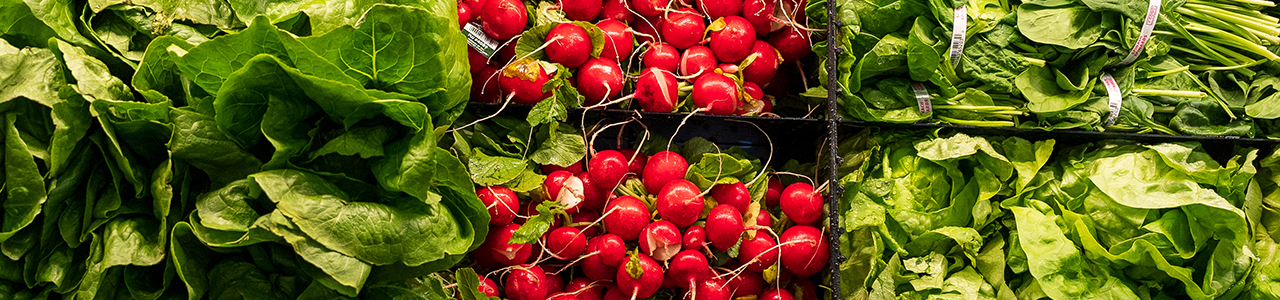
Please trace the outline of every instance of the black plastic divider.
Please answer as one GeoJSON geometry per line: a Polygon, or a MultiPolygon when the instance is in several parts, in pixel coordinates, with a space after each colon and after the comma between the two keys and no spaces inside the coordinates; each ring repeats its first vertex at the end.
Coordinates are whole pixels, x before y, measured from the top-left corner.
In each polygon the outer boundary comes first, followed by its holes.
{"type": "Polygon", "coordinates": [[[838,152],[839,132],[841,123],[837,98],[840,93],[840,88],[838,82],[837,54],[845,50],[840,45],[838,28],[843,27],[833,12],[837,11],[837,1],[827,0],[827,41],[826,62],[823,67],[826,68],[828,93],[827,98],[827,119],[828,133],[826,149],[828,160],[828,187],[827,198],[829,227],[827,236],[830,252],[828,266],[830,273],[829,287],[831,293],[828,299],[841,299],[842,295],[840,266],[845,260],[840,251],[840,238],[844,232],[840,224],[840,200],[844,189],[839,183],[838,166],[842,165],[841,158],[838,152]]]}

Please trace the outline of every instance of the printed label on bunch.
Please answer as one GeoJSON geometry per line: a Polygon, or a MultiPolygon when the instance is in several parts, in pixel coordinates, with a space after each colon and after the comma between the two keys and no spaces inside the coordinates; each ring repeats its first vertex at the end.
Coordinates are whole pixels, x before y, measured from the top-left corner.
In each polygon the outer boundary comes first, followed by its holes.
{"type": "MultiPolygon", "coordinates": [[[[957,67],[959,65],[964,47],[967,28],[967,19],[966,7],[963,5],[955,8],[953,15],[953,32],[950,46],[949,55],[953,68],[957,67]]],[[[1152,0],[1156,2],[1160,0],[1152,0]]]]}
{"type": "Polygon", "coordinates": [[[1161,6],[1161,0],[1150,0],[1148,9],[1145,17],[1137,40],[1134,46],[1130,52],[1119,64],[1122,65],[1127,65],[1134,62],[1141,54],[1149,40],[1158,19],[1159,13],[1161,6]]]}
{"type": "Polygon", "coordinates": [[[475,50],[483,55],[487,58],[492,57],[497,51],[500,43],[486,35],[478,24],[472,22],[465,25],[462,30],[467,39],[467,43],[475,50]]]}
{"type": "Polygon", "coordinates": [[[920,82],[912,82],[910,86],[914,93],[917,101],[918,107],[920,114],[925,115],[931,114],[932,110],[932,106],[930,96],[925,86],[920,82]]]}
{"type": "Polygon", "coordinates": [[[1110,111],[1107,118],[1102,124],[1104,127],[1114,125],[1122,106],[1123,97],[1122,97],[1120,88],[1114,78],[1108,73],[1103,73],[1101,76],[1101,80],[1107,92],[1109,99],[1108,106],[1110,111]]]}

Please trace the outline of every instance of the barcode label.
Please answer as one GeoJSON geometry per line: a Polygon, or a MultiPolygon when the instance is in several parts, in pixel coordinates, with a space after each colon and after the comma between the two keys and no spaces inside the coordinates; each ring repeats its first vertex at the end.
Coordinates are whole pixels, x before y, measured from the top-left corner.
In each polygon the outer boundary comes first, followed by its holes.
{"type": "Polygon", "coordinates": [[[1150,0],[1148,9],[1136,43],[1129,53],[1118,65],[1127,65],[1135,61],[1141,54],[1152,34],[1153,29],[1157,22],[1161,5],[1161,0],[1150,0]]]}
{"type": "Polygon", "coordinates": [[[492,57],[497,51],[500,43],[486,35],[478,24],[472,22],[465,25],[462,30],[467,39],[467,43],[473,48],[486,57],[492,57]]]}
{"type": "Polygon", "coordinates": [[[932,110],[932,106],[930,96],[925,86],[920,82],[912,82],[910,86],[914,93],[917,103],[920,114],[925,115],[931,114],[932,110]]]}
{"type": "MultiPolygon", "coordinates": [[[[959,65],[964,47],[967,28],[967,18],[966,7],[963,5],[955,8],[953,16],[953,32],[949,51],[949,55],[953,68],[957,67],[959,65]]],[[[1156,2],[1160,0],[1152,0],[1156,2]]]]}
{"type": "Polygon", "coordinates": [[[1108,117],[1102,124],[1104,127],[1113,125],[1121,109],[1123,97],[1122,97],[1120,88],[1114,78],[1108,73],[1103,73],[1101,76],[1101,80],[1108,94],[1109,99],[1108,106],[1110,111],[1108,117]]]}

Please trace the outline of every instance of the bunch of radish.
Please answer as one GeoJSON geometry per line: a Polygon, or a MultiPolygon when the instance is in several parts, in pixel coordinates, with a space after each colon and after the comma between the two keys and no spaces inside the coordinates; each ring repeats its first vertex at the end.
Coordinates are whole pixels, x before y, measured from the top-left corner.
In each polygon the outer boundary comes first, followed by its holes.
{"type": "MultiPolygon", "coordinates": [[[[762,171],[740,176],[768,182],[710,179],[714,185],[705,191],[690,180],[700,181],[693,169],[710,164],[706,162],[693,166],[679,153],[665,150],[648,155],[632,150],[604,150],[588,158],[584,172],[582,162],[566,167],[548,165],[541,168],[547,175],[542,187],[524,198],[502,186],[476,187],[491,216],[491,228],[485,242],[471,256],[481,273],[479,290],[489,296],[517,300],[553,299],[558,300],[637,299],[756,299],[767,300],[818,299],[817,275],[827,266],[830,250],[825,237],[823,196],[804,180],[784,186],[778,178],[762,171]],[[748,186],[763,190],[754,194],[748,186]]],[[[708,153],[701,160],[713,159],[708,153]]]]}
{"type": "Polygon", "coordinates": [[[811,52],[811,39],[804,11],[808,0],[558,0],[549,3],[525,2],[521,0],[464,0],[458,3],[459,18],[469,35],[484,34],[495,53],[487,55],[473,47],[470,53],[473,82],[472,101],[495,103],[507,101],[523,104],[536,104],[553,97],[565,86],[573,89],[574,105],[596,107],[633,100],[631,107],[653,112],[693,111],[719,115],[757,115],[771,113],[775,102],[763,92],[771,85],[784,62],[797,62],[811,52]],[[530,23],[541,24],[526,29],[530,23]]]}

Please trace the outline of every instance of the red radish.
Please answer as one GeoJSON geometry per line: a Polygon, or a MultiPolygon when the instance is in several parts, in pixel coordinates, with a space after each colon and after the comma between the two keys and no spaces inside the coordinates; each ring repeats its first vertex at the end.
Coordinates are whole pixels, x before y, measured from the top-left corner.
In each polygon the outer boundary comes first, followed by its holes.
{"type": "Polygon", "coordinates": [[[693,46],[684,51],[680,59],[679,70],[682,76],[693,76],[696,74],[706,74],[711,72],[716,66],[717,61],[711,49],[704,46],[693,46]]]}
{"type": "Polygon", "coordinates": [[[744,82],[743,86],[743,90],[750,99],[744,99],[744,104],[739,106],[735,114],[742,115],[750,113],[761,113],[771,111],[771,104],[768,99],[764,99],[765,96],[762,89],[757,84],[750,82],[744,82]]]}
{"type": "Polygon", "coordinates": [[[778,178],[774,177],[770,177],[768,183],[768,187],[765,196],[765,205],[768,207],[775,207],[779,205],[780,200],[783,189],[782,183],[778,178]]]}
{"type": "Polygon", "coordinates": [[[747,270],[754,272],[762,272],[770,266],[774,265],[778,259],[778,249],[772,248],[777,246],[777,242],[767,234],[762,232],[756,234],[754,239],[744,239],[739,249],[739,254],[738,258],[739,262],[747,265],[747,270]]]}
{"type": "Polygon", "coordinates": [[[604,0],[602,6],[599,17],[603,19],[614,20],[625,23],[629,23],[634,20],[634,16],[629,9],[629,0],[604,0]]]}
{"type": "Polygon", "coordinates": [[[724,279],[714,278],[709,279],[699,282],[695,287],[696,292],[693,299],[696,300],[730,300],[732,292],[724,279]]]}
{"type": "Polygon", "coordinates": [[[561,0],[560,3],[561,9],[565,14],[566,18],[577,21],[592,21],[598,16],[601,10],[603,3],[601,0],[561,0]]]}
{"type": "MultiPolygon", "coordinates": [[[[478,291],[488,297],[497,297],[499,296],[497,287],[495,282],[488,278],[481,276],[477,275],[479,282],[478,291]]],[[[461,293],[458,293],[454,299],[462,300],[462,297],[461,293]]]]}
{"type": "Polygon", "coordinates": [[[630,23],[633,28],[633,32],[637,37],[639,41],[643,43],[652,44],[664,42],[664,37],[662,31],[663,25],[666,21],[666,19],[659,17],[652,17],[648,18],[644,17],[640,17],[630,23]]]}
{"type": "Polygon", "coordinates": [[[658,289],[664,277],[662,268],[658,263],[648,256],[641,253],[637,253],[629,258],[628,262],[618,268],[616,283],[621,291],[633,300],[636,299],[651,297],[658,289]]]}
{"type": "Polygon", "coordinates": [[[781,247],[782,257],[782,266],[798,277],[807,277],[820,271],[826,264],[830,254],[828,245],[821,231],[814,227],[801,225],[789,228],[779,237],[784,245],[781,247]]]}
{"type": "MultiPolygon", "coordinates": [[[[578,213],[571,214],[572,223],[589,224],[594,222],[599,219],[601,215],[599,210],[581,209],[578,213]]],[[[586,238],[590,238],[600,235],[600,224],[598,224],[589,227],[586,225],[571,226],[581,231],[586,238]]]]}
{"type": "Polygon", "coordinates": [[[657,194],[670,182],[676,180],[682,180],[689,167],[687,161],[678,153],[671,151],[661,151],[651,156],[646,164],[642,178],[642,181],[647,191],[651,194],[657,194]]]}
{"type": "Polygon", "coordinates": [[[709,195],[720,204],[728,204],[738,209],[739,212],[746,212],[751,201],[751,197],[750,192],[745,184],[740,182],[729,184],[718,184],[713,187],[709,195]]]}
{"type": "Polygon", "coordinates": [[[815,191],[813,187],[807,183],[801,182],[790,184],[782,193],[780,201],[781,208],[785,215],[791,220],[799,224],[812,224],[822,217],[823,209],[823,200],[821,195],[815,191]]]}
{"type": "MultiPolygon", "coordinates": [[[[547,293],[546,280],[547,282],[546,274],[541,267],[534,265],[523,265],[514,269],[507,277],[505,283],[505,293],[508,298],[512,300],[542,300],[546,298],[547,293]]],[[[498,0],[489,0],[492,1],[500,1],[498,0]]]]}
{"type": "Polygon", "coordinates": [[[672,0],[632,0],[631,3],[633,9],[639,14],[644,17],[654,17],[658,16],[664,12],[670,4],[672,0]]]}
{"type": "MultiPolygon", "coordinates": [[[[678,101],[679,84],[675,75],[669,71],[658,68],[647,68],[636,81],[634,97],[645,111],[654,112],[673,112],[678,101]]],[[[646,175],[648,172],[648,165],[646,165],[646,175]]],[[[684,177],[682,173],[679,177],[684,177]]]]}
{"type": "Polygon", "coordinates": [[[744,226],[742,215],[739,210],[732,205],[726,204],[720,204],[711,209],[706,221],[706,230],[711,233],[708,237],[711,243],[717,250],[726,251],[730,248],[738,243],[744,230],[744,226]]]}
{"type": "Polygon", "coordinates": [[[555,63],[559,63],[569,68],[578,68],[590,58],[592,53],[593,48],[590,37],[584,28],[574,23],[562,23],[552,28],[548,33],[546,37],[547,44],[545,51],[550,61],[555,63]]]}
{"type": "Polygon", "coordinates": [[[594,284],[590,279],[579,277],[580,278],[575,278],[566,284],[564,292],[574,294],[580,300],[601,300],[604,296],[604,285],[600,284],[594,284]]]}
{"type": "Polygon", "coordinates": [[[625,241],[632,241],[637,240],[643,228],[650,223],[650,210],[642,201],[630,196],[621,196],[611,201],[606,207],[606,211],[603,223],[608,232],[616,234],[625,241]]]}
{"type": "Polygon", "coordinates": [[[817,300],[819,299],[818,295],[819,291],[816,285],[812,281],[806,280],[793,281],[791,288],[794,297],[800,300],[817,300]]]}
{"type": "Polygon", "coordinates": [[[647,51],[642,55],[642,63],[645,68],[659,68],[670,72],[674,72],[681,61],[681,55],[679,51],[669,44],[663,43],[656,43],[651,45],[647,51]]]}
{"type": "Polygon", "coordinates": [[[686,49],[695,45],[702,41],[706,28],[705,20],[690,8],[686,8],[668,13],[666,19],[661,25],[661,30],[664,41],[679,49],[686,49]]]}
{"type": "Polygon", "coordinates": [[[706,234],[706,230],[700,226],[694,225],[687,228],[683,234],[682,248],[688,250],[701,250],[707,243],[706,234]]]}
{"type": "Polygon", "coordinates": [[[642,177],[644,168],[647,162],[648,156],[642,153],[638,153],[635,149],[623,149],[618,151],[628,160],[628,174],[633,175],[638,178],[642,177]]]}
{"type": "Polygon", "coordinates": [[[628,61],[633,50],[634,36],[628,29],[627,25],[620,21],[610,19],[606,19],[595,24],[599,27],[605,36],[604,43],[604,47],[600,57],[612,60],[616,63],[628,61]]]}
{"type": "Polygon", "coordinates": [[[763,290],[765,283],[761,274],[756,272],[744,271],[731,279],[728,284],[728,285],[732,291],[732,297],[736,299],[736,298],[749,295],[759,295],[763,290]]]}
{"type": "Polygon", "coordinates": [[[514,220],[516,211],[519,206],[518,199],[516,193],[508,188],[500,186],[485,187],[481,186],[477,186],[477,195],[486,207],[490,217],[489,224],[496,225],[504,225],[509,224],[514,220]]]}
{"type": "Polygon", "coordinates": [[[585,195],[585,188],[580,178],[576,176],[572,176],[565,179],[561,190],[555,200],[561,204],[564,211],[571,214],[579,211],[581,205],[584,201],[585,195]]]}
{"type": "Polygon", "coordinates": [[[547,236],[545,244],[547,249],[551,254],[555,258],[568,261],[576,259],[583,254],[587,246],[587,241],[586,237],[579,229],[571,227],[558,227],[550,232],[547,236]]]}
{"type": "Polygon", "coordinates": [[[474,11],[470,20],[471,22],[478,21],[480,17],[479,13],[475,11],[483,8],[487,0],[463,0],[458,3],[465,4],[474,11]]]}
{"type": "Polygon", "coordinates": [[[703,281],[711,277],[711,270],[706,256],[697,250],[691,249],[676,253],[669,263],[668,276],[675,283],[680,287],[685,288],[696,286],[698,282],[703,281]]]}
{"type": "Polygon", "coordinates": [[[596,105],[608,99],[613,98],[620,94],[622,90],[625,75],[616,62],[607,58],[592,58],[584,63],[579,70],[576,79],[576,87],[582,96],[586,98],[585,105],[596,105]]]}
{"type": "MultiPolygon", "coordinates": [[[[756,36],[755,31],[750,22],[743,18],[735,15],[731,15],[718,19],[709,26],[710,36],[710,47],[717,60],[727,62],[736,62],[745,59],[750,53],[750,47],[756,42],[756,36]]],[[[741,2],[730,0],[721,0],[725,2],[741,2]]]]}
{"type": "Polygon", "coordinates": [[[777,49],[783,61],[795,61],[807,55],[811,52],[811,46],[808,31],[794,27],[789,27],[783,30],[780,30],[771,34],[768,39],[768,43],[777,49]]]}
{"type": "Polygon", "coordinates": [[[611,190],[621,183],[629,170],[628,157],[623,156],[621,152],[614,150],[605,150],[598,153],[589,160],[588,165],[588,172],[594,182],[604,188],[611,190]]]}
{"type": "Polygon", "coordinates": [[[613,286],[608,288],[606,293],[603,300],[633,300],[636,298],[631,298],[623,292],[617,286],[613,286]]]}
{"type": "Polygon", "coordinates": [[[756,221],[756,226],[768,227],[772,227],[773,223],[773,218],[771,214],[767,211],[763,209],[760,209],[756,221]]]}
{"type": "MultiPolygon", "coordinates": [[[[615,279],[616,277],[618,267],[606,265],[602,262],[598,255],[587,255],[581,262],[583,273],[586,277],[594,281],[606,280],[611,281],[615,279]]],[[[589,245],[588,252],[592,251],[589,245]]]]}
{"type": "Polygon", "coordinates": [[[495,64],[500,66],[514,61],[515,57],[515,49],[519,42],[519,37],[516,37],[515,39],[507,43],[499,48],[495,56],[491,61],[495,64]]]}
{"type": "Polygon", "coordinates": [[[556,171],[564,170],[574,174],[582,172],[582,161],[578,161],[568,166],[546,165],[539,166],[543,174],[550,174],[556,171]]]}
{"type": "Polygon", "coordinates": [[[580,212],[585,211],[595,212],[598,218],[592,218],[590,221],[598,219],[599,213],[605,206],[610,189],[601,186],[591,179],[589,173],[583,172],[577,176],[581,179],[583,186],[583,201],[580,208],[580,212]]]}
{"type": "Polygon", "coordinates": [[[592,239],[588,246],[589,251],[596,252],[602,263],[608,266],[618,266],[625,262],[627,249],[624,240],[615,234],[608,233],[592,239]]]}
{"type": "MultiPolygon", "coordinates": [[[[468,59],[471,73],[474,79],[477,73],[478,73],[486,67],[488,67],[488,57],[486,57],[473,48],[468,45],[468,59]]],[[[473,87],[478,83],[473,82],[473,87]]]]}
{"type": "Polygon", "coordinates": [[[559,293],[551,295],[546,299],[548,300],[581,300],[576,295],[567,293],[559,293]]]}
{"type": "Polygon", "coordinates": [[[641,252],[647,255],[658,261],[666,261],[680,251],[682,246],[682,242],[680,232],[676,226],[670,222],[665,220],[659,220],[651,223],[645,227],[639,239],[639,245],[641,252]]]}
{"type": "Polygon", "coordinates": [[[472,79],[473,81],[471,93],[471,100],[486,103],[498,103],[502,101],[503,97],[503,93],[500,87],[501,70],[486,65],[482,65],[479,70],[473,73],[472,79]]]}
{"type": "Polygon", "coordinates": [[[722,73],[729,74],[734,74],[739,72],[740,71],[740,67],[738,65],[729,63],[721,63],[716,66],[716,68],[720,69],[722,73]]]}
{"type": "Polygon", "coordinates": [[[776,74],[782,61],[779,52],[767,42],[757,40],[753,46],[752,51],[747,60],[751,60],[751,63],[741,70],[745,81],[756,83],[763,86],[770,82],[776,74]],[[753,61],[751,57],[755,57],[753,61]]]}
{"type": "Polygon", "coordinates": [[[705,109],[705,113],[715,115],[727,115],[731,114],[736,110],[739,100],[739,88],[736,82],[732,79],[722,74],[714,73],[700,75],[694,83],[694,87],[691,96],[695,106],[705,109]]]}
{"type": "Polygon", "coordinates": [[[775,0],[745,0],[743,3],[743,10],[742,17],[752,24],[757,36],[765,36],[772,30],[773,22],[771,17],[774,13],[777,4],[775,0]]]}
{"type": "Polygon", "coordinates": [[[703,210],[704,200],[701,196],[699,188],[691,182],[683,179],[678,179],[670,182],[658,193],[655,207],[660,216],[681,228],[687,227],[697,221],[703,210]]]}
{"type": "Polygon", "coordinates": [[[496,263],[507,266],[521,264],[527,262],[531,255],[532,247],[527,244],[509,244],[513,234],[522,225],[516,224],[508,224],[489,233],[482,247],[491,250],[490,257],[496,263]]]}
{"type": "Polygon", "coordinates": [[[473,13],[470,7],[464,3],[458,3],[457,8],[459,28],[464,27],[472,18],[473,13]]]}
{"type": "MultiPolygon", "coordinates": [[[[550,80],[550,76],[546,69],[541,62],[534,60],[526,59],[522,59],[508,66],[503,70],[499,80],[500,85],[505,92],[513,95],[513,101],[519,104],[535,104],[551,96],[552,91],[544,91],[544,85],[550,80]]],[[[489,0],[493,3],[512,0],[489,0]]]]}
{"type": "Polygon", "coordinates": [[[735,16],[742,13],[743,4],[743,0],[697,0],[695,7],[706,15],[707,18],[713,20],[729,16],[735,16]]]}
{"type": "Polygon", "coordinates": [[[563,191],[564,183],[569,177],[574,177],[573,173],[566,171],[555,171],[548,174],[544,180],[544,189],[547,194],[547,199],[557,199],[561,190],[563,191]]]}
{"type": "Polygon", "coordinates": [[[547,289],[547,294],[555,294],[560,293],[564,291],[564,279],[558,275],[549,272],[545,274],[546,280],[544,285],[547,289]]]}
{"type": "Polygon", "coordinates": [[[665,276],[667,277],[664,277],[663,281],[660,287],[662,289],[675,289],[679,287],[672,279],[673,278],[669,276],[665,276]]]}
{"type": "Polygon", "coordinates": [[[504,41],[519,35],[524,31],[528,18],[527,10],[523,2],[519,0],[486,0],[479,13],[481,25],[485,33],[490,37],[500,41],[504,41]]]}
{"type": "Polygon", "coordinates": [[[791,294],[787,291],[783,289],[778,289],[770,289],[763,292],[757,300],[794,300],[791,294]]]}

